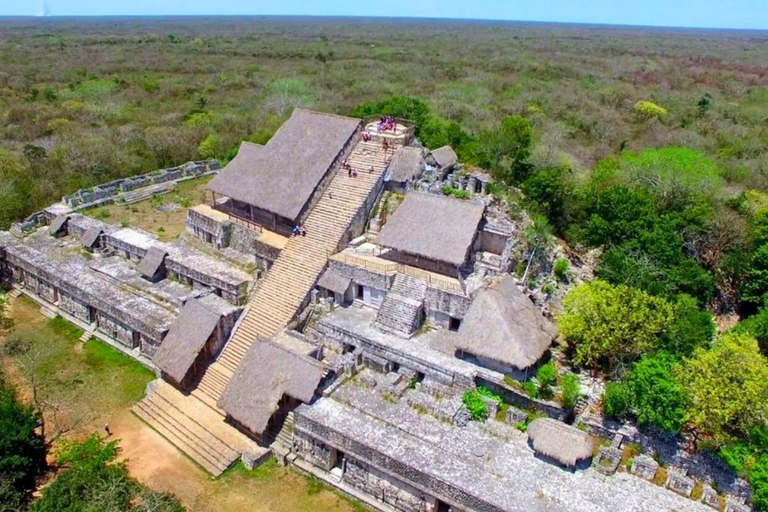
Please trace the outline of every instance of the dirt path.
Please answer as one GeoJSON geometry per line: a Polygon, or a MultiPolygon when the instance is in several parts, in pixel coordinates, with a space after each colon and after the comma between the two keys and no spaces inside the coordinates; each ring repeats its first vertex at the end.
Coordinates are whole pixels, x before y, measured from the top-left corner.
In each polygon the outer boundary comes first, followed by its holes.
{"type": "Polygon", "coordinates": [[[155,490],[169,492],[179,497],[188,510],[196,512],[312,512],[348,511],[355,510],[351,505],[330,491],[312,484],[306,478],[287,468],[276,467],[264,472],[252,474],[236,471],[214,480],[203,470],[186,457],[155,431],[142,422],[128,410],[123,410],[110,421],[113,437],[121,440],[120,460],[127,460],[130,474],[155,490]]]}

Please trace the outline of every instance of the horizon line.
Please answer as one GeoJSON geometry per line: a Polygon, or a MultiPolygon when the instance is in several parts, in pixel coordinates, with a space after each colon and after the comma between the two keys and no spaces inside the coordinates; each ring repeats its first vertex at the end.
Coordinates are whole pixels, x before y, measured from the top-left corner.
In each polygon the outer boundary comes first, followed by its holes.
{"type": "Polygon", "coordinates": [[[627,23],[616,23],[568,21],[534,20],[523,20],[503,18],[472,18],[444,16],[428,16],[348,15],[338,14],[330,15],[308,14],[92,14],[84,14],[8,15],[0,14],[0,19],[34,19],[38,20],[49,19],[79,18],[86,19],[111,18],[258,18],[315,18],[370,19],[442,21],[488,22],[546,24],[556,25],[587,26],[605,28],[673,29],[696,30],[720,30],[754,32],[768,32],[768,27],[762,28],[750,28],[682,25],[678,26],[666,25],[638,25],[627,23]]]}

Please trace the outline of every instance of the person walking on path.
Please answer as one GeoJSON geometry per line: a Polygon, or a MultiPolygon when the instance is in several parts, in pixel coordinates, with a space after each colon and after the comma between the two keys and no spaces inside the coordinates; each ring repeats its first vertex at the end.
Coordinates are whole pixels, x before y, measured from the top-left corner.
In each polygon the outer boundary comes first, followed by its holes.
{"type": "Polygon", "coordinates": [[[112,436],[112,432],[108,423],[105,423],[103,427],[107,435],[107,437],[111,437],[112,436]]]}

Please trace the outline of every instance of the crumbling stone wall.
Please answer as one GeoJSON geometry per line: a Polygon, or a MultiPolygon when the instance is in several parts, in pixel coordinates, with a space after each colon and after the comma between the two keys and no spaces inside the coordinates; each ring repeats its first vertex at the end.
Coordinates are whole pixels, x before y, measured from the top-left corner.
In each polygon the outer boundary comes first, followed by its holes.
{"type": "Polygon", "coordinates": [[[305,460],[322,469],[328,471],[333,467],[336,462],[336,451],[318,440],[301,434],[296,434],[293,440],[293,450],[305,460]]]}
{"type": "Polygon", "coordinates": [[[437,312],[459,319],[464,318],[472,302],[471,298],[466,296],[431,287],[428,287],[425,299],[425,308],[428,313],[437,312]]]}
{"type": "Polygon", "coordinates": [[[134,339],[134,332],[131,328],[127,326],[103,312],[104,311],[97,310],[96,315],[98,329],[112,338],[128,347],[133,348],[136,346],[134,339]]]}
{"type": "Polygon", "coordinates": [[[395,275],[388,275],[379,273],[335,260],[331,260],[329,264],[329,268],[340,275],[349,279],[355,283],[380,290],[385,291],[391,287],[395,275]]]}
{"type": "Polygon", "coordinates": [[[231,228],[232,222],[219,222],[211,218],[201,214],[193,209],[188,209],[187,214],[186,223],[187,231],[205,242],[212,245],[218,249],[229,246],[231,228]]]}
{"type": "Polygon", "coordinates": [[[61,202],[74,209],[81,209],[111,203],[123,193],[156,184],[189,179],[216,172],[220,167],[217,161],[208,161],[190,162],[181,166],[168,169],[157,170],[146,174],[117,180],[86,189],[79,190],[72,194],[63,197],[61,202]]]}
{"type": "Polygon", "coordinates": [[[425,495],[406,483],[388,476],[369,465],[350,457],[345,457],[344,481],[403,512],[427,512],[431,510],[431,505],[425,495]]]}
{"type": "Polygon", "coordinates": [[[80,299],[75,297],[69,293],[63,291],[60,293],[59,306],[60,308],[71,315],[85,322],[90,324],[92,321],[90,308],[88,304],[80,299]]]}

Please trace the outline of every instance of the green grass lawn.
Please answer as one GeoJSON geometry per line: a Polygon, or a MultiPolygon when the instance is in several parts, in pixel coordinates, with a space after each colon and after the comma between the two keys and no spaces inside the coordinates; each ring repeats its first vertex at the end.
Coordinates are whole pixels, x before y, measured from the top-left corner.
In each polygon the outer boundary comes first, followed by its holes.
{"type": "Polygon", "coordinates": [[[105,421],[117,411],[131,405],[143,397],[146,384],[155,378],[154,373],[134,360],[100,341],[93,339],[84,345],[79,341],[82,331],[60,317],[50,320],[40,315],[38,306],[28,298],[21,297],[11,303],[15,327],[0,342],[7,345],[9,339],[16,338],[16,343],[28,347],[25,353],[5,357],[4,364],[13,366],[16,383],[22,390],[30,390],[32,381],[37,384],[38,397],[47,404],[45,413],[62,428],[79,430],[105,421]]]}

